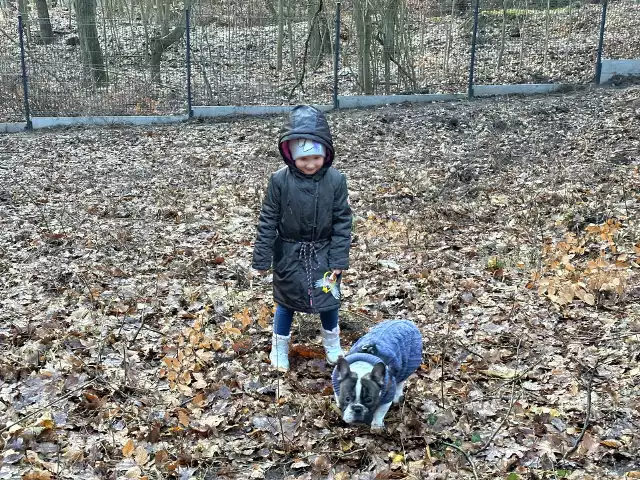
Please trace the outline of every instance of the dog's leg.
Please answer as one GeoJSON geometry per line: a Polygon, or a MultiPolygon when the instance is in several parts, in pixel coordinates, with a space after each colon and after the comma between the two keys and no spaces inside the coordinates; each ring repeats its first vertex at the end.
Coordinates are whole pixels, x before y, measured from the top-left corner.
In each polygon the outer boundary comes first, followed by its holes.
{"type": "Polygon", "coordinates": [[[405,381],[402,381],[397,384],[393,402],[396,405],[400,403],[403,400],[404,396],[403,392],[405,381]]]}
{"type": "Polygon", "coordinates": [[[392,404],[392,402],[388,402],[390,403],[381,404],[376,410],[373,415],[371,426],[371,433],[375,433],[378,434],[384,432],[384,418],[392,404]]]}

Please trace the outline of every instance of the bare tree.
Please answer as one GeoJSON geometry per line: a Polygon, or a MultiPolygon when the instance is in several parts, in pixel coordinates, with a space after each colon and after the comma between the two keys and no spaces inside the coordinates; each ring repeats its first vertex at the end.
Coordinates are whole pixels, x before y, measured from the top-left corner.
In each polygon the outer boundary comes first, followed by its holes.
{"type": "MultiPolygon", "coordinates": [[[[160,34],[150,38],[150,64],[152,80],[158,84],[160,81],[160,66],[163,53],[170,47],[184,36],[186,28],[184,21],[184,16],[180,16],[177,25],[169,32],[169,4],[168,0],[164,0],[166,6],[159,5],[163,0],[156,0],[159,8],[157,9],[158,15],[158,20],[160,24],[160,34]]],[[[186,0],[184,8],[190,8],[190,1],[186,0]]]]}
{"type": "Polygon", "coordinates": [[[324,7],[323,0],[311,0],[308,5],[309,31],[309,53],[312,68],[316,68],[322,59],[323,55],[331,52],[330,37],[329,27],[326,20],[326,16],[322,14],[324,7]]]}
{"type": "Polygon", "coordinates": [[[395,54],[395,39],[396,23],[398,19],[398,14],[399,0],[386,0],[383,6],[384,10],[382,18],[383,44],[383,56],[385,83],[385,93],[390,94],[391,78],[391,60],[395,54]]]}
{"type": "Polygon", "coordinates": [[[371,3],[367,0],[354,0],[353,4],[358,46],[358,76],[363,93],[368,95],[373,94],[372,69],[371,62],[372,52],[371,48],[372,38],[372,18],[371,3]]]}
{"type": "Polygon", "coordinates": [[[498,54],[496,69],[496,74],[497,76],[502,65],[502,61],[504,53],[506,38],[507,13],[507,0],[502,0],[502,23],[500,43],[498,54]]]}
{"type": "Polygon", "coordinates": [[[76,11],[78,27],[78,35],[80,43],[82,61],[83,65],[89,72],[91,78],[95,84],[105,84],[108,79],[98,35],[96,17],[96,0],[77,0],[76,5],[76,11]]]}
{"type": "Polygon", "coordinates": [[[283,57],[284,26],[284,0],[278,0],[278,13],[277,17],[278,23],[277,51],[277,62],[276,69],[279,73],[282,69],[283,57]]]}
{"type": "Polygon", "coordinates": [[[49,44],[53,42],[53,32],[48,9],[47,0],[35,0],[36,7],[38,16],[39,30],[39,41],[45,44],[49,44]]]}

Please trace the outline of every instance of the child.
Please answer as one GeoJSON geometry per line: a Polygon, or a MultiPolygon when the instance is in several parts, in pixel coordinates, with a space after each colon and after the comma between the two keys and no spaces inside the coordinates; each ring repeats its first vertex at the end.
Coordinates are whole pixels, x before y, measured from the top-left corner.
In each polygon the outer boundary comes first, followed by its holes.
{"type": "Polygon", "coordinates": [[[273,367],[286,372],[289,367],[288,355],[291,325],[294,312],[319,313],[322,325],[322,336],[328,362],[333,364],[344,354],[340,345],[338,321],[339,289],[342,271],[348,269],[351,235],[352,215],[348,200],[346,177],[331,166],[334,159],[334,150],[329,126],[323,113],[314,107],[302,105],[292,108],[289,121],[279,138],[279,149],[286,165],[271,176],[259,219],[252,266],[262,274],[273,265],[273,293],[277,306],[274,321],[270,359],[273,367]],[[338,288],[330,289],[316,286],[316,282],[323,279],[335,282],[338,288]]]}

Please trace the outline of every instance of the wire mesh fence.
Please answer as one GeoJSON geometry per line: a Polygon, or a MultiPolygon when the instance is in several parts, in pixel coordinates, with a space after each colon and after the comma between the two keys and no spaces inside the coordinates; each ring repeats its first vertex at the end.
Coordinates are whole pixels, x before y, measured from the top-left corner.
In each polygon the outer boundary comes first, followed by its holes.
{"type": "Polygon", "coordinates": [[[4,44],[0,49],[0,122],[16,122],[24,120],[23,93],[19,42],[17,34],[17,25],[14,25],[15,33],[15,38],[12,37],[10,42],[6,37],[4,44]]]}
{"type": "Polygon", "coordinates": [[[630,59],[640,57],[640,0],[610,0],[608,4],[605,35],[606,40],[604,44],[603,54],[603,58],[620,59],[630,59]]]}
{"type": "Polygon", "coordinates": [[[333,78],[332,55],[334,32],[334,14],[325,1],[311,0],[307,3],[294,0],[250,1],[236,2],[232,1],[202,0],[192,6],[192,77],[194,92],[194,105],[230,105],[283,104],[306,102],[326,103],[331,99],[333,78]]]}
{"type": "Polygon", "coordinates": [[[480,12],[477,48],[477,63],[476,78],[478,84],[551,83],[583,83],[592,80],[594,75],[594,65],[598,43],[601,7],[589,0],[505,0],[500,5],[496,3],[495,8],[485,8],[480,12]]]}
{"type": "Polygon", "coordinates": [[[350,94],[365,93],[376,94],[421,93],[443,93],[460,92],[466,89],[470,58],[470,41],[473,21],[471,4],[466,0],[433,0],[383,1],[371,2],[356,0],[345,3],[345,10],[342,35],[343,42],[342,71],[346,87],[341,90],[350,94]]]}
{"type": "MultiPolygon", "coordinates": [[[[479,0],[391,0],[195,0],[191,7],[188,26],[183,0],[159,0],[144,2],[52,0],[47,11],[28,9],[30,0],[21,0],[29,99],[33,116],[126,115],[186,114],[190,85],[192,105],[281,105],[301,103],[331,103],[333,95],[433,93],[466,92],[469,78],[472,46],[475,38],[475,84],[554,83],[585,83],[594,79],[603,6],[598,0],[479,0]],[[340,54],[338,68],[334,71],[337,48],[340,54]],[[475,7],[479,10],[474,38],[475,7]],[[335,21],[340,2],[340,24],[335,21]],[[187,57],[192,74],[187,76],[187,57]]],[[[7,0],[0,7],[0,122],[24,119],[24,100],[16,3],[7,0]]],[[[640,0],[609,0],[603,58],[636,58],[640,56],[640,0]]]]}

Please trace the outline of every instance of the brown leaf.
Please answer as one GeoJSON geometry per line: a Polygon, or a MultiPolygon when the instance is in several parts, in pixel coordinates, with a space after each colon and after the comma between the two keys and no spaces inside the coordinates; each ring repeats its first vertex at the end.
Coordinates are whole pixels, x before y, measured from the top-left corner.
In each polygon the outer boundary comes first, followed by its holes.
{"type": "Polygon", "coordinates": [[[187,413],[183,410],[178,410],[178,415],[179,423],[185,427],[189,426],[189,417],[187,413]]]}
{"type": "Polygon", "coordinates": [[[52,478],[51,473],[47,471],[43,470],[34,470],[23,474],[22,479],[23,480],[51,480],[52,478]]]}
{"type": "Polygon", "coordinates": [[[156,443],[159,441],[161,434],[161,427],[160,423],[157,422],[153,424],[151,429],[147,437],[148,441],[152,443],[156,443]]]}
{"type": "Polygon", "coordinates": [[[135,447],[134,443],[132,439],[129,439],[123,447],[122,452],[125,457],[130,457],[132,456],[135,449],[135,447]]]}
{"type": "Polygon", "coordinates": [[[250,338],[242,340],[233,343],[232,347],[235,352],[239,354],[246,353],[249,351],[252,345],[252,342],[250,338]]]}
{"type": "Polygon", "coordinates": [[[260,310],[258,314],[258,324],[260,327],[265,329],[269,327],[270,324],[271,312],[269,308],[266,305],[262,304],[260,308],[260,310]]]}
{"type": "Polygon", "coordinates": [[[169,457],[168,452],[165,450],[160,450],[156,452],[154,457],[154,461],[156,465],[163,465],[168,461],[169,457]]]}
{"type": "Polygon", "coordinates": [[[206,403],[206,398],[202,392],[196,394],[196,395],[191,402],[195,407],[202,408],[206,403]]]}
{"type": "Polygon", "coordinates": [[[608,447],[615,448],[619,448],[623,447],[623,443],[619,441],[614,439],[605,439],[607,440],[603,440],[599,443],[608,447]]]}
{"type": "Polygon", "coordinates": [[[240,321],[241,323],[241,330],[243,331],[247,329],[253,322],[253,320],[247,307],[243,311],[238,313],[234,314],[234,318],[240,321]]]}
{"type": "Polygon", "coordinates": [[[81,403],[85,408],[91,410],[95,410],[101,408],[103,403],[99,396],[95,394],[90,391],[85,391],[83,394],[85,400],[81,403]]]}
{"type": "Polygon", "coordinates": [[[296,344],[291,347],[290,352],[290,356],[298,356],[307,359],[322,359],[325,357],[325,353],[324,349],[320,348],[316,348],[305,345],[300,344],[296,344]]]}

